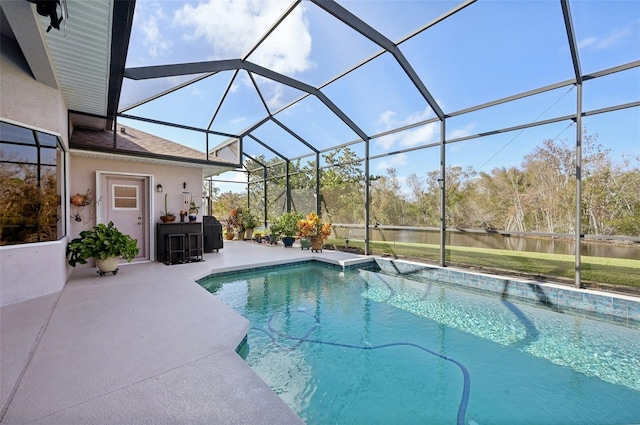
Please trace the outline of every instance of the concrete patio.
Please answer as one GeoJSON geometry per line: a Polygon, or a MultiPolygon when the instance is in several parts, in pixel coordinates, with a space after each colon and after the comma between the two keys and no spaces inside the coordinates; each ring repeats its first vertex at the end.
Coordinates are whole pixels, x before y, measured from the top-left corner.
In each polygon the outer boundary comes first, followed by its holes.
{"type": "Polygon", "coordinates": [[[326,250],[320,253],[247,242],[227,241],[220,252],[205,254],[203,262],[167,266],[160,263],[123,264],[117,275],[97,276],[95,267],[80,267],[74,270],[64,289],[58,293],[6,306],[0,310],[0,388],[2,401],[1,424],[154,424],[197,423],[218,424],[298,424],[303,423],[234,351],[250,327],[248,322],[197,284],[196,280],[212,273],[313,259],[339,264],[370,261],[370,258],[326,250]]]}

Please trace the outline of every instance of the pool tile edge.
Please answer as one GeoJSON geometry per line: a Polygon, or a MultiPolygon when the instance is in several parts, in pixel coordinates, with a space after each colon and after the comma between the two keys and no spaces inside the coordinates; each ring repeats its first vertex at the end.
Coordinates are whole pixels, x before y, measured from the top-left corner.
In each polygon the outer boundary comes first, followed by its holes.
{"type": "Polygon", "coordinates": [[[606,321],[633,327],[640,327],[640,298],[623,294],[609,293],[592,290],[567,287],[559,284],[523,279],[515,279],[508,277],[503,277],[482,273],[403,260],[398,260],[381,257],[373,257],[381,270],[387,273],[399,275],[411,275],[419,278],[428,279],[474,291],[488,293],[501,296],[507,298],[546,306],[555,311],[568,313],[606,321]]]}

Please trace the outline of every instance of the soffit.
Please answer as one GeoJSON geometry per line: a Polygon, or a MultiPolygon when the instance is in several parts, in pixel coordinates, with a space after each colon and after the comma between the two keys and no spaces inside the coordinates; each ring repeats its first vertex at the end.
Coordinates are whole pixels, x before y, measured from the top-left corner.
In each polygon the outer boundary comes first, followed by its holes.
{"type": "Polygon", "coordinates": [[[49,18],[40,16],[40,26],[60,88],[68,109],[103,116],[107,114],[108,87],[111,44],[111,37],[113,1],[66,0],[68,15],[58,31],[53,29],[46,34],[46,29],[49,25],[49,18]]]}

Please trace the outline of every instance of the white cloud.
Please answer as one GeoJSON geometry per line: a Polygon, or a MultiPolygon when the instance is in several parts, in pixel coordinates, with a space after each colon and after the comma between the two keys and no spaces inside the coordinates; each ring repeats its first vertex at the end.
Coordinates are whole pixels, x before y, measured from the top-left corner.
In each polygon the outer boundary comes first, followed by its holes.
{"type": "Polygon", "coordinates": [[[143,45],[146,49],[150,57],[155,58],[163,56],[170,51],[174,43],[170,40],[165,38],[159,28],[167,25],[168,21],[159,3],[155,2],[150,4],[146,4],[145,10],[137,13],[134,15],[143,17],[139,27],[143,33],[143,45]]]}
{"type": "Polygon", "coordinates": [[[395,168],[398,166],[402,166],[407,164],[407,157],[406,153],[401,153],[396,155],[390,156],[390,158],[386,160],[380,161],[377,166],[377,169],[382,170],[386,170],[390,168],[395,168]]]}
{"type": "Polygon", "coordinates": [[[627,26],[613,31],[605,37],[597,42],[596,49],[605,49],[613,46],[617,44],[626,38],[632,35],[633,33],[631,26],[627,26]]]}
{"type": "Polygon", "coordinates": [[[428,119],[434,116],[434,114],[429,107],[422,111],[414,112],[405,118],[401,120],[396,119],[396,112],[388,110],[380,114],[378,121],[378,123],[383,125],[386,131],[387,130],[400,127],[428,119]]]}
{"type": "Polygon", "coordinates": [[[625,42],[627,39],[632,38],[640,26],[640,20],[636,20],[624,26],[611,30],[606,36],[602,37],[591,36],[579,41],[578,42],[578,48],[606,49],[625,42]]]}
{"type": "Polygon", "coordinates": [[[267,104],[267,106],[273,110],[278,109],[281,105],[282,107],[284,102],[283,99],[283,93],[282,88],[278,85],[274,84],[270,85],[269,84],[266,86],[263,85],[263,88],[267,88],[266,93],[262,94],[266,96],[265,101],[267,104]]]}
{"type": "MultiPolygon", "coordinates": [[[[209,0],[194,6],[187,4],[175,12],[173,20],[176,25],[186,27],[189,32],[184,37],[189,40],[204,38],[209,45],[212,59],[240,58],[245,56],[254,45],[280,16],[290,3],[286,2],[255,0],[209,0]]],[[[309,32],[308,23],[304,17],[304,8],[300,5],[293,10],[281,24],[258,49],[252,56],[253,61],[278,72],[293,73],[306,70],[312,65],[309,59],[311,48],[311,36],[309,32]]]]}
{"type": "Polygon", "coordinates": [[[477,124],[477,122],[471,122],[460,128],[457,128],[449,132],[449,136],[448,139],[454,139],[468,136],[472,134],[472,130],[476,128],[477,124]]]}
{"type": "Polygon", "coordinates": [[[392,111],[388,110],[382,113],[381,112],[379,119],[378,118],[378,123],[383,124],[386,129],[387,129],[391,126],[394,121],[394,117],[396,116],[396,113],[392,111]]]}
{"type": "Polygon", "coordinates": [[[407,131],[400,134],[400,140],[399,142],[401,146],[408,147],[431,143],[435,142],[437,137],[439,134],[439,123],[432,123],[407,131]]]}
{"type": "Polygon", "coordinates": [[[597,38],[595,37],[587,37],[586,39],[579,41],[578,40],[577,47],[580,49],[585,48],[596,43],[597,42],[597,38]]]}
{"type": "MultiPolygon", "coordinates": [[[[438,134],[439,123],[431,123],[413,129],[389,135],[375,140],[375,144],[385,150],[389,150],[395,146],[397,146],[405,148],[434,142],[438,134]]],[[[377,122],[384,127],[384,131],[394,129],[422,121],[426,120],[433,116],[433,112],[429,108],[412,114],[401,120],[396,119],[397,114],[393,111],[388,110],[380,114],[377,122]]]]}
{"type": "Polygon", "coordinates": [[[393,135],[386,136],[381,138],[375,139],[374,144],[377,146],[381,147],[385,151],[389,150],[393,147],[396,142],[397,138],[396,134],[391,134],[393,135]]]}
{"type": "MultiPolygon", "coordinates": [[[[174,13],[173,24],[186,28],[186,34],[182,37],[187,41],[205,40],[208,46],[209,57],[214,60],[244,57],[281,15],[290,4],[290,1],[233,0],[207,0],[194,6],[189,4],[185,5],[174,13]]],[[[305,6],[301,3],[285,19],[250,56],[248,60],[282,74],[291,75],[311,69],[314,65],[310,58],[312,41],[308,22],[304,16],[305,6]]],[[[267,79],[261,86],[266,103],[274,110],[284,105],[282,89],[276,84],[267,79]]],[[[246,76],[241,82],[249,87],[254,86],[246,76]]],[[[230,89],[236,91],[237,86],[230,89]]]]}
{"type": "Polygon", "coordinates": [[[246,117],[240,117],[230,120],[230,122],[231,124],[235,124],[242,123],[246,121],[246,117]]]}

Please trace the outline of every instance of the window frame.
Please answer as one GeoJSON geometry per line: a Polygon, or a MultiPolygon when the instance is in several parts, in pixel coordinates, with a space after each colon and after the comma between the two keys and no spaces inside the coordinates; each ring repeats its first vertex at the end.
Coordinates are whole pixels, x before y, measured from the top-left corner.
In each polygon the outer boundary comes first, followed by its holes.
{"type": "Polygon", "coordinates": [[[58,241],[67,236],[66,214],[67,206],[62,200],[66,197],[66,153],[60,134],[2,118],[0,122],[0,146],[34,147],[36,151],[34,157],[5,158],[0,153],[0,163],[3,167],[13,165],[19,168],[26,167],[33,168],[33,176],[28,176],[18,170],[3,177],[8,181],[22,174],[19,186],[14,193],[7,191],[2,203],[6,205],[13,197],[27,197],[21,190],[26,188],[36,199],[29,204],[22,205],[19,213],[7,214],[5,210],[0,212],[0,227],[4,228],[0,235],[0,247],[58,241]],[[12,127],[24,130],[20,136],[5,129],[12,127]],[[23,137],[29,132],[32,143],[23,137]],[[54,175],[55,181],[49,181],[54,175]]]}

